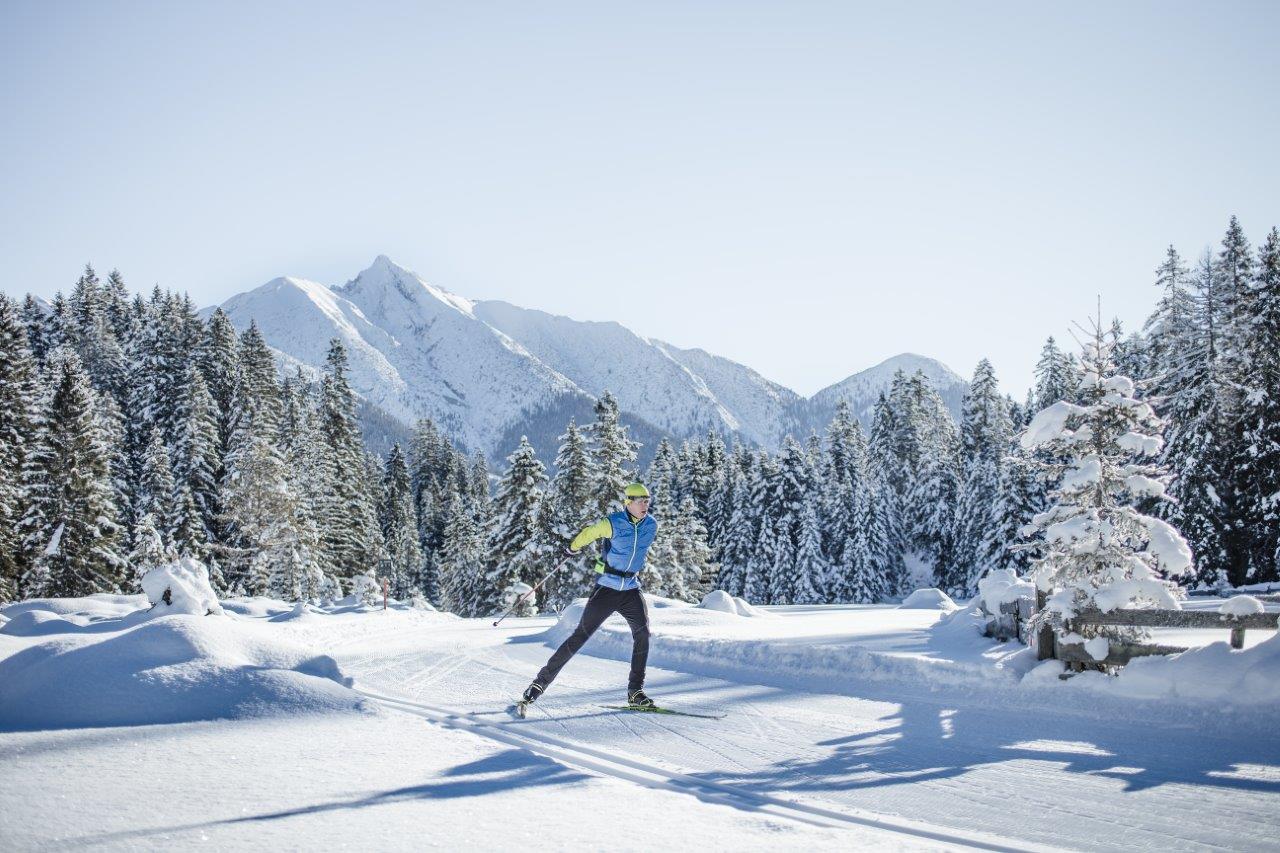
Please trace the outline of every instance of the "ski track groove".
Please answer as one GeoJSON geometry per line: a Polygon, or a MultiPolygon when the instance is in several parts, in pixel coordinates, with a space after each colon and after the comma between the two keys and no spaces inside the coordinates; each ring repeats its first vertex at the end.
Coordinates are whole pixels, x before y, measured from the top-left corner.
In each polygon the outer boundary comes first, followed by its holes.
{"type": "Polygon", "coordinates": [[[411,714],[445,727],[465,730],[561,761],[589,769],[600,774],[651,787],[695,795],[702,799],[825,827],[856,825],[896,835],[944,843],[967,849],[1010,851],[1057,849],[1034,843],[1014,847],[973,833],[966,833],[917,821],[908,821],[861,810],[856,814],[841,810],[749,791],[730,785],[702,779],[649,762],[613,754],[595,747],[559,740],[543,733],[512,731],[513,723],[497,723],[482,719],[470,713],[361,690],[361,694],[392,709],[411,714]]]}

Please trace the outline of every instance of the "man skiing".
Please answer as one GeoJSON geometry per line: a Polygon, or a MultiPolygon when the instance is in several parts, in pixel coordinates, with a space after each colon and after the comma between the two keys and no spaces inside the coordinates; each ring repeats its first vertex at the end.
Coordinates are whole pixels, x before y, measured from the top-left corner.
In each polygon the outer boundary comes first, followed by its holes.
{"type": "Polygon", "coordinates": [[[636,577],[644,566],[646,554],[655,537],[658,523],[648,513],[650,495],[643,484],[635,482],[624,489],[625,510],[613,513],[583,529],[566,548],[566,557],[576,556],[582,548],[594,541],[602,540],[601,555],[596,564],[598,578],[575,631],[562,643],[523,694],[524,705],[535,701],[554,680],[562,668],[604,621],[616,611],[628,621],[633,637],[633,647],[627,694],[628,705],[652,709],[654,703],[643,691],[649,640],[649,623],[647,607],[636,577]]]}

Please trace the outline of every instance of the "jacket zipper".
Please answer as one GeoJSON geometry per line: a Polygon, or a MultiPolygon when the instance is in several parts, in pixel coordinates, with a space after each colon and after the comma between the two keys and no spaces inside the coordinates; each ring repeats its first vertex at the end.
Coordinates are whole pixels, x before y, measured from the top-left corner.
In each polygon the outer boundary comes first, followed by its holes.
{"type": "MultiPolygon", "coordinates": [[[[632,522],[633,526],[633,536],[632,553],[628,562],[627,571],[629,571],[634,560],[635,555],[638,549],[638,529],[640,522],[632,522]]],[[[625,583],[629,580],[633,580],[634,578],[623,578],[623,583],[621,588],[625,588],[625,583]]]]}

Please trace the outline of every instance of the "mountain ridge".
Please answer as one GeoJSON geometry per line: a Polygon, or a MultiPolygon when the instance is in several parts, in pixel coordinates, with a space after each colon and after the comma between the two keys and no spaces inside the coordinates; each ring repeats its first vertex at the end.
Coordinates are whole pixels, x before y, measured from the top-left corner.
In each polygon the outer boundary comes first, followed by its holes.
{"type": "Polygon", "coordinates": [[[330,286],[286,275],[223,301],[221,307],[238,330],[254,321],[280,361],[322,367],[332,337],[341,338],[349,353],[352,387],[372,406],[407,425],[419,417],[431,417],[466,450],[484,452],[492,461],[504,458],[526,423],[539,422],[537,434],[528,436],[544,459],[555,456],[555,438],[564,427],[551,419],[564,413],[582,419],[605,389],[615,394],[626,422],[634,421],[650,443],[664,435],[677,440],[713,433],[774,450],[788,434],[801,438],[811,431],[821,432],[842,397],[868,425],[871,406],[898,369],[923,371],[956,415],[966,382],[941,362],[909,352],[894,356],[805,397],[739,363],[699,348],[684,349],[637,333],[616,321],[582,321],[497,300],[472,300],[434,285],[382,254],[370,266],[342,285],[330,286]]]}

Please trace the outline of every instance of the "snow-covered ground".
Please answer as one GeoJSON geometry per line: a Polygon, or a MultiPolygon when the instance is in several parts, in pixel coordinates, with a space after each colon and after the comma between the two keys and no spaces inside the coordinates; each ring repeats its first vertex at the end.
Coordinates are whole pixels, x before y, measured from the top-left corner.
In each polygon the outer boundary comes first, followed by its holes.
{"type": "Polygon", "coordinates": [[[1085,675],[1061,681],[1053,663],[1038,665],[1014,645],[980,638],[969,610],[860,606],[741,609],[720,599],[698,608],[655,599],[648,691],[671,708],[726,715],[720,720],[618,713],[600,707],[622,701],[630,646],[625,622],[610,619],[523,721],[505,709],[576,619],[577,611],[501,624],[411,609],[301,608],[261,599],[225,601],[222,616],[140,614],[145,597],[96,596],[86,599],[25,602],[0,612],[0,849],[64,848],[155,849],[193,846],[306,848],[643,849],[875,848],[1276,849],[1280,846],[1280,643],[1273,632],[1249,631],[1244,651],[1229,650],[1225,631],[1183,635],[1183,643],[1208,644],[1175,658],[1135,662],[1118,678],[1085,675]]]}

